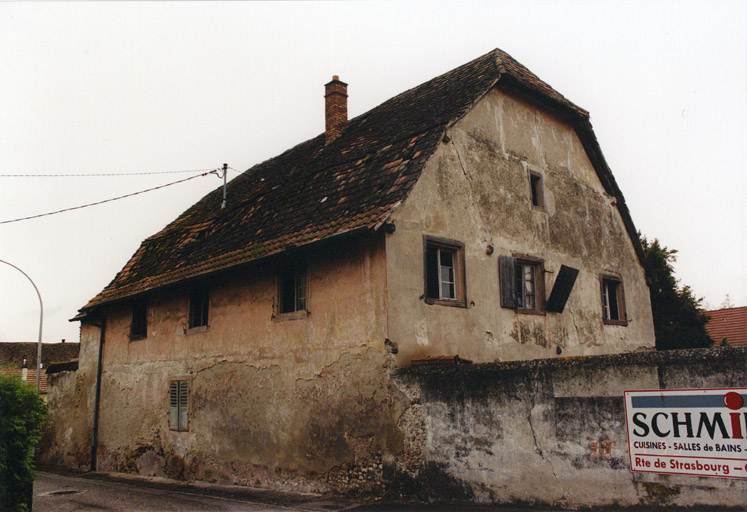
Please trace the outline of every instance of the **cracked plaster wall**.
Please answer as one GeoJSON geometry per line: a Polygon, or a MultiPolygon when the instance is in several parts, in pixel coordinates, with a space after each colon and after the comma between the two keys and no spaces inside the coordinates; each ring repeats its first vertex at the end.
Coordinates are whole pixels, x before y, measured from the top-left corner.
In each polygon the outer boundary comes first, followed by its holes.
{"type": "Polygon", "coordinates": [[[88,324],[81,325],[79,361],[78,370],[61,372],[48,375],[48,413],[45,421],[43,435],[39,448],[39,459],[42,463],[84,470],[89,469],[91,444],[91,421],[94,404],[94,392],[98,338],[98,329],[88,324]]]}
{"type": "MultiPolygon", "coordinates": [[[[308,284],[308,315],[273,318],[277,294],[274,274],[282,260],[247,267],[208,280],[210,299],[208,328],[188,329],[188,288],[175,288],[148,295],[148,337],[133,342],[129,338],[131,308],[125,303],[107,308],[101,391],[98,470],[303,490],[346,489],[376,485],[383,470],[382,458],[392,459],[402,450],[403,436],[396,423],[399,412],[398,393],[390,388],[388,376],[393,361],[385,346],[385,269],[382,234],[325,244],[306,253],[308,284]],[[183,433],[169,430],[169,378],[189,380],[189,430],[183,433]]],[[[82,339],[81,368],[78,373],[93,390],[99,330],[82,339]]],[[[83,421],[91,422],[92,403],[79,413],[83,421]]],[[[52,437],[65,438],[62,427],[52,437]]]]}
{"type": "Polygon", "coordinates": [[[456,354],[479,362],[522,360],[556,356],[559,348],[564,356],[626,352],[655,346],[649,295],[642,268],[615,205],[615,198],[606,194],[574,130],[539,109],[494,89],[447,132],[449,139],[436,150],[409,196],[391,217],[397,231],[387,237],[387,257],[389,316],[389,337],[399,345],[398,364],[406,367],[414,357],[456,354]],[[501,308],[498,269],[498,256],[519,253],[544,260],[546,298],[551,290],[561,263],[581,270],[563,314],[528,315],[501,308]],[[467,309],[424,303],[423,235],[435,236],[464,243],[467,309]],[[628,326],[603,325],[599,278],[601,273],[613,273],[623,278],[628,326]],[[543,175],[545,211],[531,207],[529,170],[543,175]],[[488,245],[495,250],[487,255],[488,245]]]}
{"type": "Polygon", "coordinates": [[[412,477],[430,489],[429,476],[419,474],[419,468],[434,466],[464,490],[460,493],[471,501],[490,503],[530,503],[573,507],[618,505],[629,506],[682,506],[709,505],[742,506],[747,490],[747,481],[737,479],[634,473],[629,470],[623,391],[634,389],[667,389],[733,387],[743,386],[747,349],[705,349],[653,354],[635,354],[449,367],[421,367],[398,371],[394,378],[408,398],[410,405],[401,418],[417,417],[417,422],[409,419],[404,444],[421,459],[417,463],[401,461],[412,477]]]}

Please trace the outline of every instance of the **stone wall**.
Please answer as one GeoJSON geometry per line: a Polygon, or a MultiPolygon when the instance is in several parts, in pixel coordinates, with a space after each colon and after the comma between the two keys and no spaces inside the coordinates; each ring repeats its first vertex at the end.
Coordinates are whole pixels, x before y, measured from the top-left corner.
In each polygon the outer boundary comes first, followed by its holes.
{"type": "Polygon", "coordinates": [[[399,423],[405,432],[404,451],[393,472],[409,486],[409,492],[424,498],[451,499],[490,503],[538,503],[570,506],[635,505],[650,507],[662,505],[715,505],[742,506],[747,492],[747,480],[630,472],[623,395],[624,390],[744,387],[747,382],[747,349],[733,348],[647,353],[444,367],[420,367],[397,371],[394,379],[409,401],[399,423]]]}

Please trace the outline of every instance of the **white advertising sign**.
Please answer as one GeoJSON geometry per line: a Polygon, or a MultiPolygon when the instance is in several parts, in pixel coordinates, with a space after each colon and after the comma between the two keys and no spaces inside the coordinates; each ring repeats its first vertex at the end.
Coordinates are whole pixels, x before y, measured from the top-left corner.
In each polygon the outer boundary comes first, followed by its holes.
{"type": "Polygon", "coordinates": [[[624,392],[631,471],[747,479],[747,388],[629,391],[624,392]]]}

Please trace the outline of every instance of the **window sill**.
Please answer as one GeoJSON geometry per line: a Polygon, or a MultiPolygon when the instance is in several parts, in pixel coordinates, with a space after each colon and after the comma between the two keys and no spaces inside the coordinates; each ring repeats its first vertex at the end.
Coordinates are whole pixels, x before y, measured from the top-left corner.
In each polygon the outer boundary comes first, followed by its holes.
{"type": "Polygon", "coordinates": [[[205,325],[206,326],[199,326],[188,328],[186,329],[185,334],[189,335],[194,334],[205,332],[209,330],[209,326],[205,325]]]}
{"type": "Polygon", "coordinates": [[[517,308],[513,311],[518,314],[530,315],[541,316],[546,316],[546,311],[542,310],[530,309],[525,309],[517,308]]]}
{"type": "Polygon", "coordinates": [[[273,321],[278,322],[297,320],[304,319],[310,316],[310,311],[304,309],[304,310],[295,311],[286,313],[281,313],[273,316],[273,321]]]}
{"type": "Polygon", "coordinates": [[[135,342],[147,339],[147,337],[146,335],[143,335],[139,336],[132,336],[130,337],[129,342],[135,342]]]}
{"type": "Polygon", "coordinates": [[[531,206],[532,210],[544,213],[547,213],[546,207],[542,206],[533,205],[531,206]]]}
{"type": "Polygon", "coordinates": [[[454,307],[467,308],[466,301],[455,300],[441,299],[426,298],[424,303],[431,305],[440,305],[454,307]]]}
{"type": "Polygon", "coordinates": [[[604,319],[603,322],[606,325],[608,325],[627,326],[628,323],[627,320],[614,320],[604,319]]]}

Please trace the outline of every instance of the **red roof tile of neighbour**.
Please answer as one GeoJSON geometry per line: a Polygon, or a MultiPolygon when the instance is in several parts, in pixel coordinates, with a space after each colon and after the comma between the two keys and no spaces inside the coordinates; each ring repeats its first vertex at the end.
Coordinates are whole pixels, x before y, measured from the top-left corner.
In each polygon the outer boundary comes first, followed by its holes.
{"type": "MultiPolygon", "coordinates": [[[[23,368],[0,368],[0,375],[10,377],[15,377],[23,380],[23,368]]],[[[36,370],[32,368],[29,368],[27,374],[25,381],[28,385],[36,386],[36,370]]],[[[40,393],[47,393],[47,376],[45,371],[43,368],[40,374],[40,393]]]]}
{"type": "Polygon", "coordinates": [[[642,257],[642,250],[623,198],[605,162],[589,122],[587,112],[573,104],[503,51],[496,49],[477,59],[395,97],[366,113],[351,120],[338,137],[327,145],[322,134],[244,172],[228,184],[228,207],[221,210],[222,188],[209,194],[160,232],[145,240],[130,260],[107,287],[82,308],[77,320],[98,306],[242,264],[289,249],[343,234],[377,230],[406,197],[449,126],[460,119],[470,108],[494,87],[506,89],[550,110],[575,128],[606,190],[617,197],[618,208],[638,254],[642,257]]]}
{"type": "Polygon", "coordinates": [[[710,319],[706,326],[706,328],[710,336],[715,342],[715,346],[718,346],[725,337],[730,345],[747,345],[747,307],[732,308],[708,311],[706,312],[710,319]]]}

